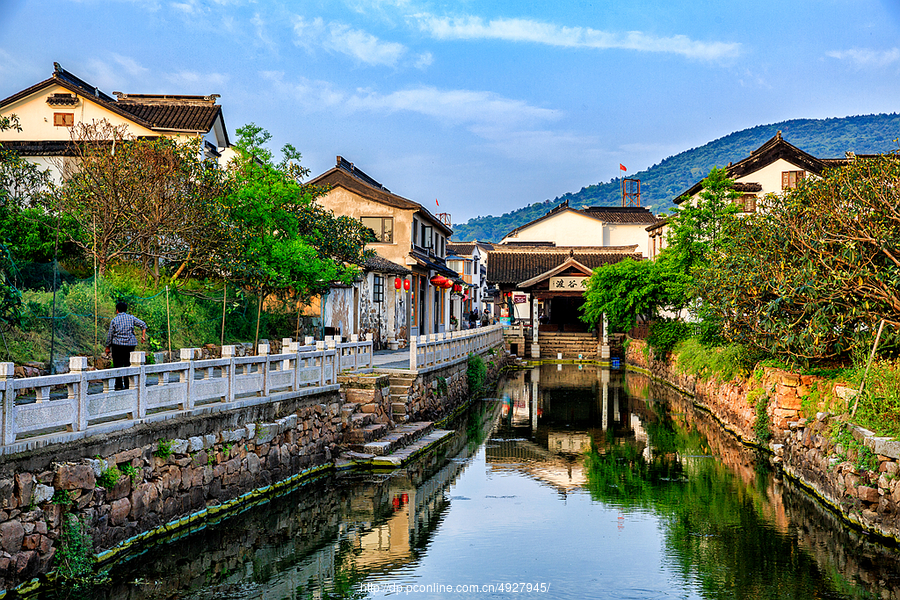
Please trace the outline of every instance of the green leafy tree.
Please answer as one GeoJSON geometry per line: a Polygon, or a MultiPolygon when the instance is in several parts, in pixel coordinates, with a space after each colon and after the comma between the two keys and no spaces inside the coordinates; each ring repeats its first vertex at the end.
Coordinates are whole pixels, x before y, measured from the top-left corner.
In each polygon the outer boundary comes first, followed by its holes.
{"type": "Polygon", "coordinates": [[[271,153],[263,146],[272,136],[253,123],[238,129],[237,156],[229,166],[229,194],[224,198],[226,240],[217,255],[225,275],[258,295],[260,311],[265,298],[272,294],[302,302],[327,290],[332,282],[350,283],[356,278],[366,257],[367,231],[358,220],[337,217],[315,204],[315,199],[325,190],[300,183],[307,170],[299,165],[300,155],[290,145],[284,148],[282,162],[275,164],[271,153]]]}
{"type": "Polygon", "coordinates": [[[683,296],[687,278],[684,274],[671,269],[671,263],[664,261],[638,261],[628,258],[617,263],[602,266],[594,270],[588,281],[581,319],[594,328],[602,322],[603,314],[607,316],[610,328],[615,331],[627,331],[634,327],[638,319],[651,320],[664,308],[674,307],[683,296]]]}
{"type": "MultiPolygon", "coordinates": [[[[725,337],[780,355],[805,361],[828,359],[847,355],[856,346],[868,346],[880,319],[900,325],[900,176],[900,156],[893,154],[852,160],[847,166],[829,170],[820,178],[811,179],[780,196],[770,196],[762,201],[759,213],[728,229],[730,243],[715,254],[700,278],[700,292],[710,310],[723,320],[725,337]]],[[[897,342],[895,328],[888,327],[883,338],[886,348],[897,342]]]]}

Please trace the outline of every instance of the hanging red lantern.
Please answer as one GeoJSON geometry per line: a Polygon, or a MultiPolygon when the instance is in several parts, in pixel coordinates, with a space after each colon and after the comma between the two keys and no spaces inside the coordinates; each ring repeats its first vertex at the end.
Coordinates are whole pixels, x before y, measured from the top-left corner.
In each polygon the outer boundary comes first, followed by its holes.
{"type": "Polygon", "coordinates": [[[461,292],[461,290],[462,288],[460,284],[454,284],[452,290],[453,292],[457,293],[461,292]]]}
{"type": "Polygon", "coordinates": [[[405,291],[409,291],[410,289],[410,280],[408,279],[404,279],[403,282],[403,287],[405,291]]]}
{"type": "Polygon", "coordinates": [[[454,285],[453,281],[448,279],[447,279],[441,287],[445,289],[451,289],[454,285]]]}
{"type": "Polygon", "coordinates": [[[447,280],[444,276],[436,275],[429,280],[432,285],[436,287],[442,287],[447,280]]]}
{"type": "Polygon", "coordinates": [[[401,279],[399,278],[395,278],[394,283],[395,289],[399,290],[401,287],[401,279]]]}

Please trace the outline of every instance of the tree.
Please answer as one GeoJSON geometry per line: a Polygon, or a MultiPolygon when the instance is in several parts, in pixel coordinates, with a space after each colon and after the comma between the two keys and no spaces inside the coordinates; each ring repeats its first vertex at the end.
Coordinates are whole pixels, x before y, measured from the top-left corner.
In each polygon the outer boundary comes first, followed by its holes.
{"type": "Polygon", "coordinates": [[[638,261],[628,258],[616,263],[596,268],[587,283],[582,320],[595,328],[606,314],[611,329],[617,331],[627,331],[634,327],[639,317],[647,322],[656,317],[662,309],[675,306],[684,293],[683,289],[687,278],[684,274],[671,269],[671,263],[664,261],[638,261]]]}
{"type": "Polygon", "coordinates": [[[137,139],[128,134],[125,126],[114,126],[103,120],[76,124],[71,132],[75,158],[62,164],[63,183],[50,205],[51,209],[73,220],[77,225],[75,231],[67,230],[68,239],[96,260],[99,274],[103,274],[110,263],[119,260],[136,258],[158,280],[160,261],[181,265],[182,269],[192,260],[202,265],[206,254],[220,241],[221,205],[219,201],[224,192],[221,173],[212,161],[201,159],[199,140],[180,142],[169,138],[137,139]]]}
{"type": "Polygon", "coordinates": [[[735,201],[740,195],[734,191],[734,181],[728,178],[726,169],[714,168],[702,182],[702,189],[695,201],[683,196],[681,205],[676,207],[668,222],[667,246],[664,250],[674,267],[691,276],[695,274],[696,270],[708,264],[710,257],[724,244],[728,244],[728,237],[721,235],[738,211],[735,201]]]}
{"type": "MultiPolygon", "coordinates": [[[[783,194],[763,199],[760,212],[728,230],[731,243],[717,252],[701,277],[701,293],[709,307],[724,320],[726,337],[795,359],[819,360],[844,356],[856,346],[869,344],[880,319],[900,325],[900,156],[895,154],[852,159],[849,164],[829,171],[783,194]]],[[[886,343],[896,342],[896,334],[888,327],[886,343]]]]}
{"type": "Polygon", "coordinates": [[[260,310],[266,296],[273,294],[305,302],[311,297],[326,291],[332,282],[350,283],[356,278],[366,257],[365,245],[369,234],[359,221],[337,217],[315,204],[315,198],[324,192],[321,188],[301,184],[301,179],[308,172],[299,165],[299,154],[290,146],[285,147],[282,161],[275,165],[272,155],[264,146],[272,135],[252,123],[238,129],[237,156],[229,166],[229,192],[224,199],[226,236],[217,258],[226,277],[258,294],[260,310]]]}

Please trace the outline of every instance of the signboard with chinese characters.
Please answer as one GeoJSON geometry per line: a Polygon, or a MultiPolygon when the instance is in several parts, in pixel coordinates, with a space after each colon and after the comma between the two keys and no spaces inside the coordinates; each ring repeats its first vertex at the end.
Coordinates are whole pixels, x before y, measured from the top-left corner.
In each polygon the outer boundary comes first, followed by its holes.
{"type": "Polygon", "coordinates": [[[527,294],[514,292],[512,295],[514,304],[522,304],[527,302],[527,294]]]}
{"type": "Polygon", "coordinates": [[[552,291],[584,291],[587,286],[588,277],[551,277],[549,280],[549,289],[552,291]]]}

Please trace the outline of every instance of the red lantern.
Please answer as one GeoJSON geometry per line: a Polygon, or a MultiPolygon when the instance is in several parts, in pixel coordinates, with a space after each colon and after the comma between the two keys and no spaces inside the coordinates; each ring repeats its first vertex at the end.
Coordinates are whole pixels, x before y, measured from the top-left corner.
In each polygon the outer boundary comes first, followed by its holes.
{"type": "Polygon", "coordinates": [[[442,287],[447,280],[444,276],[436,275],[429,280],[432,285],[436,287],[442,287]]]}
{"type": "Polygon", "coordinates": [[[401,287],[401,279],[399,278],[395,278],[394,283],[395,289],[399,290],[401,287]]]}
{"type": "Polygon", "coordinates": [[[441,287],[445,289],[451,289],[454,285],[453,281],[448,279],[447,279],[441,287]]]}
{"type": "Polygon", "coordinates": [[[410,289],[410,280],[408,279],[404,279],[403,282],[403,287],[405,291],[409,291],[410,289]]]}
{"type": "Polygon", "coordinates": [[[454,284],[452,290],[453,292],[457,293],[461,292],[461,290],[462,288],[460,284],[454,284]]]}

